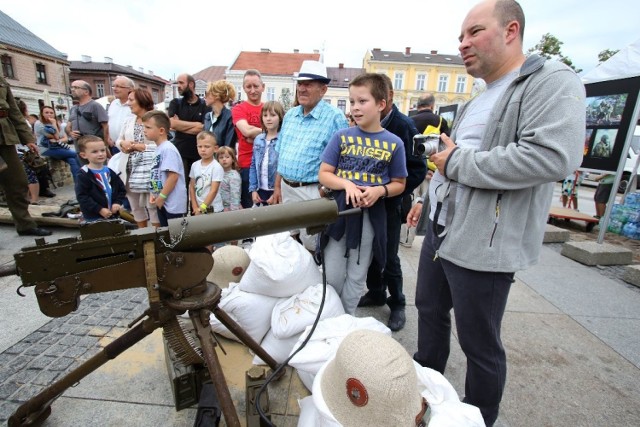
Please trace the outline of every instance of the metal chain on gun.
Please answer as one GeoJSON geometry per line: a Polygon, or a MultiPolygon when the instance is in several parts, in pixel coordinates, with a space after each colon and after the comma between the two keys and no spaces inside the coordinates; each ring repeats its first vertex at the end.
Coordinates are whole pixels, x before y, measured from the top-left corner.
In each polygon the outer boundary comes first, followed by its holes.
{"type": "Polygon", "coordinates": [[[167,248],[172,249],[183,239],[188,223],[186,219],[187,218],[183,218],[181,224],[182,228],[180,234],[176,237],[170,235],[170,243],[166,243],[162,236],[159,237],[159,241],[167,248]]]}

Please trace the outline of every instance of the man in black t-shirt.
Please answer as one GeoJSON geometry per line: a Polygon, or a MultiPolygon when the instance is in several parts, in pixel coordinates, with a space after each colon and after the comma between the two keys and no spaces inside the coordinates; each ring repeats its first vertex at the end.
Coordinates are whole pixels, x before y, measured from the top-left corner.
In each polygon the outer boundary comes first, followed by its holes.
{"type": "Polygon", "coordinates": [[[196,135],[203,130],[203,125],[205,114],[211,110],[199,96],[195,92],[195,80],[190,74],[180,74],[177,79],[178,91],[182,98],[174,98],[171,102],[167,111],[171,123],[171,127],[175,132],[175,136],[172,141],[180,153],[184,166],[185,176],[189,176],[191,166],[199,157],[196,144],[196,135]]]}
{"type": "MultiPolygon", "coordinates": [[[[421,133],[423,133],[427,126],[431,125],[437,128],[442,117],[433,112],[435,104],[435,98],[433,94],[427,93],[418,100],[417,106],[418,112],[410,117],[415,123],[417,130],[421,133]]],[[[446,120],[442,119],[442,124],[439,130],[450,136],[450,130],[446,120]]]]}

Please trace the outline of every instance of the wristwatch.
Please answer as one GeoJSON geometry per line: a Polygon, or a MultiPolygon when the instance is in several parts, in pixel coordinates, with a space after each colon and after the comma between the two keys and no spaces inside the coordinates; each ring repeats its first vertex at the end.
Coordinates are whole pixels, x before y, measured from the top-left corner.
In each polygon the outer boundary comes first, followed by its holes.
{"type": "Polygon", "coordinates": [[[320,193],[321,197],[331,197],[333,192],[333,190],[321,184],[318,184],[318,189],[320,193]]]}

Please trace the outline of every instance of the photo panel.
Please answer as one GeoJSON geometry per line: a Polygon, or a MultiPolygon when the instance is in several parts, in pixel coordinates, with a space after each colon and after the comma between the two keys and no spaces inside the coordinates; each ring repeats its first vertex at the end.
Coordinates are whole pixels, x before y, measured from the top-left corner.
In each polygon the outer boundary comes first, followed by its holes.
{"type": "Polygon", "coordinates": [[[633,116],[635,106],[638,101],[638,94],[640,90],[640,76],[629,78],[598,82],[585,84],[586,94],[585,110],[586,124],[584,146],[584,156],[580,169],[610,172],[616,172],[621,159],[626,159],[628,154],[624,152],[627,135],[635,129],[635,124],[633,116]]]}
{"type": "Polygon", "coordinates": [[[454,105],[442,106],[438,109],[438,114],[447,122],[449,129],[452,129],[453,122],[456,116],[458,108],[458,104],[452,104],[454,105]]]}

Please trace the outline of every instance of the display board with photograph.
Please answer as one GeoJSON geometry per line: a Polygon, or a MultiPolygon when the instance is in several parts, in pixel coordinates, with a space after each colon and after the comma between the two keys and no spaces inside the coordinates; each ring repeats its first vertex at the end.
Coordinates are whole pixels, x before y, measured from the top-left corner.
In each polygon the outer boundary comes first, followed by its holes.
{"type": "Polygon", "coordinates": [[[621,159],[625,156],[624,147],[628,132],[636,126],[632,123],[634,110],[640,89],[640,77],[624,79],[606,81],[586,84],[586,103],[585,107],[586,117],[586,125],[582,169],[616,172],[621,159]]]}
{"type": "Polygon", "coordinates": [[[437,114],[438,114],[447,122],[449,129],[452,129],[453,122],[456,116],[458,108],[458,104],[443,106],[439,107],[437,114]]]}

